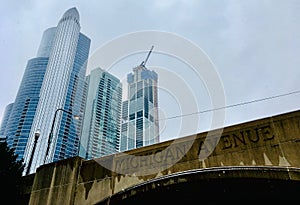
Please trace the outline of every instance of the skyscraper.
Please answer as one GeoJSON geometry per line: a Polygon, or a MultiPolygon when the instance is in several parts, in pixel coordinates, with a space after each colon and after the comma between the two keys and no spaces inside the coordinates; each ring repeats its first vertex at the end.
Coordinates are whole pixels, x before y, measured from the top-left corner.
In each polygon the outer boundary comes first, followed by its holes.
{"type": "Polygon", "coordinates": [[[37,57],[28,60],[26,68],[17,94],[14,103],[9,105],[10,110],[10,114],[7,119],[3,119],[3,128],[5,126],[4,134],[7,138],[7,142],[9,147],[15,149],[15,152],[18,156],[17,160],[21,160],[24,156],[25,151],[36,110],[39,99],[40,90],[46,70],[49,58],[51,45],[52,46],[54,35],[56,28],[54,27],[46,30],[43,34],[41,42],[39,49],[37,53],[37,57]],[[7,125],[4,125],[5,121],[7,125]]]}
{"type": "Polygon", "coordinates": [[[127,76],[128,90],[128,99],[123,102],[122,107],[121,141],[120,151],[124,151],[148,145],[159,142],[159,134],[158,109],[158,92],[157,88],[158,76],[155,71],[148,70],[145,66],[145,61],[138,66],[133,69],[133,73],[129,73],[127,76]]]}
{"type": "Polygon", "coordinates": [[[79,138],[80,133],[79,124],[72,116],[81,114],[82,97],[84,89],[84,81],[88,56],[90,47],[90,39],[80,32],[79,14],[76,8],[71,8],[64,13],[58,24],[55,28],[55,32],[48,33],[45,41],[42,41],[39,51],[40,54],[49,53],[49,57],[46,70],[39,95],[39,99],[36,110],[24,155],[25,162],[27,165],[31,157],[33,157],[32,163],[30,168],[30,172],[34,172],[40,165],[74,156],[78,154],[79,138]],[[35,151],[32,156],[32,150],[34,145],[34,138],[36,130],[40,130],[40,136],[37,142],[35,151]]]}
{"type": "Polygon", "coordinates": [[[6,138],[6,129],[8,121],[10,117],[10,116],[13,106],[14,103],[12,103],[8,104],[5,108],[5,110],[4,114],[0,127],[0,137],[5,138],[6,138]]]}
{"type": "Polygon", "coordinates": [[[83,123],[80,151],[79,157],[80,156],[87,159],[96,158],[115,153],[119,151],[120,129],[122,94],[122,85],[118,78],[100,68],[93,69],[87,78],[88,88],[83,123]]]}

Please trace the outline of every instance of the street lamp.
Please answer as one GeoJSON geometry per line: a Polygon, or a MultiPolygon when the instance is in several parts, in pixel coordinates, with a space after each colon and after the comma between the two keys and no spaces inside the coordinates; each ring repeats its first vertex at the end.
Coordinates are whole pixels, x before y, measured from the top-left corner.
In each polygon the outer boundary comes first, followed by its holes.
{"type": "Polygon", "coordinates": [[[38,129],[35,133],[34,145],[32,150],[30,158],[26,172],[26,176],[27,175],[29,174],[32,162],[36,147],[37,142],[40,135],[40,130],[38,129]]]}
{"type": "MultiPolygon", "coordinates": [[[[52,121],[51,129],[48,137],[48,142],[47,146],[46,153],[44,160],[44,164],[45,163],[48,156],[48,154],[51,142],[53,136],[53,132],[55,121],[58,111],[66,112],[67,113],[71,115],[73,114],[69,111],[65,110],[61,108],[57,108],[59,109],[56,109],[53,120],[52,121]]],[[[77,116],[73,116],[76,117],[77,119],[77,116]]]]}

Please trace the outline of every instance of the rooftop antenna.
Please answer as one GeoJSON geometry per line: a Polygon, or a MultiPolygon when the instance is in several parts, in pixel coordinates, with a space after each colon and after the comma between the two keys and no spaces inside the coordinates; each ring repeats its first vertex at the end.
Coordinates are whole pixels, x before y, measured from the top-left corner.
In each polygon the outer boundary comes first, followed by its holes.
{"type": "Polygon", "coordinates": [[[145,60],[143,61],[141,61],[143,62],[139,65],[145,67],[146,63],[147,62],[150,55],[154,47],[153,44],[145,60]]]}

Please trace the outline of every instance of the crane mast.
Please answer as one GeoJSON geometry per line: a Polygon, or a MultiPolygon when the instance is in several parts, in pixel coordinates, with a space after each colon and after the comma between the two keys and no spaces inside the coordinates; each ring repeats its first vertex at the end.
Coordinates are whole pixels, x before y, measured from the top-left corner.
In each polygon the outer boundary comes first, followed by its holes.
{"type": "Polygon", "coordinates": [[[140,66],[144,66],[145,68],[146,62],[147,62],[150,55],[154,47],[153,44],[145,60],[141,62],[143,63],[140,64],[140,66]]]}

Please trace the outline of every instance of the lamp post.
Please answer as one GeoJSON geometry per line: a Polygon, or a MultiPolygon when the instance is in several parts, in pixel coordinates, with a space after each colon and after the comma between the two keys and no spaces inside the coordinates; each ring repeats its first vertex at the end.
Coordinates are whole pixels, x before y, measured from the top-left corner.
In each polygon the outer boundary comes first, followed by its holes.
{"type": "Polygon", "coordinates": [[[58,111],[66,112],[67,113],[71,115],[73,114],[69,111],[65,110],[61,108],[57,108],[59,109],[56,109],[53,120],[52,121],[51,129],[48,137],[48,141],[47,145],[46,154],[44,159],[44,163],[46,163],[46,161],[48,154],[51,142],[53,136],[53,132],[55,121],[58,111]]]}
{"type": "Polygon", "coordinates": [[[35,133],[34,145],[32,150],[30,158],[26,172],[26,176],[27,175],[29,174],[32,162],[36,147],[37,142],[40,135],[40,130],[37,130],[35,133]]]}

